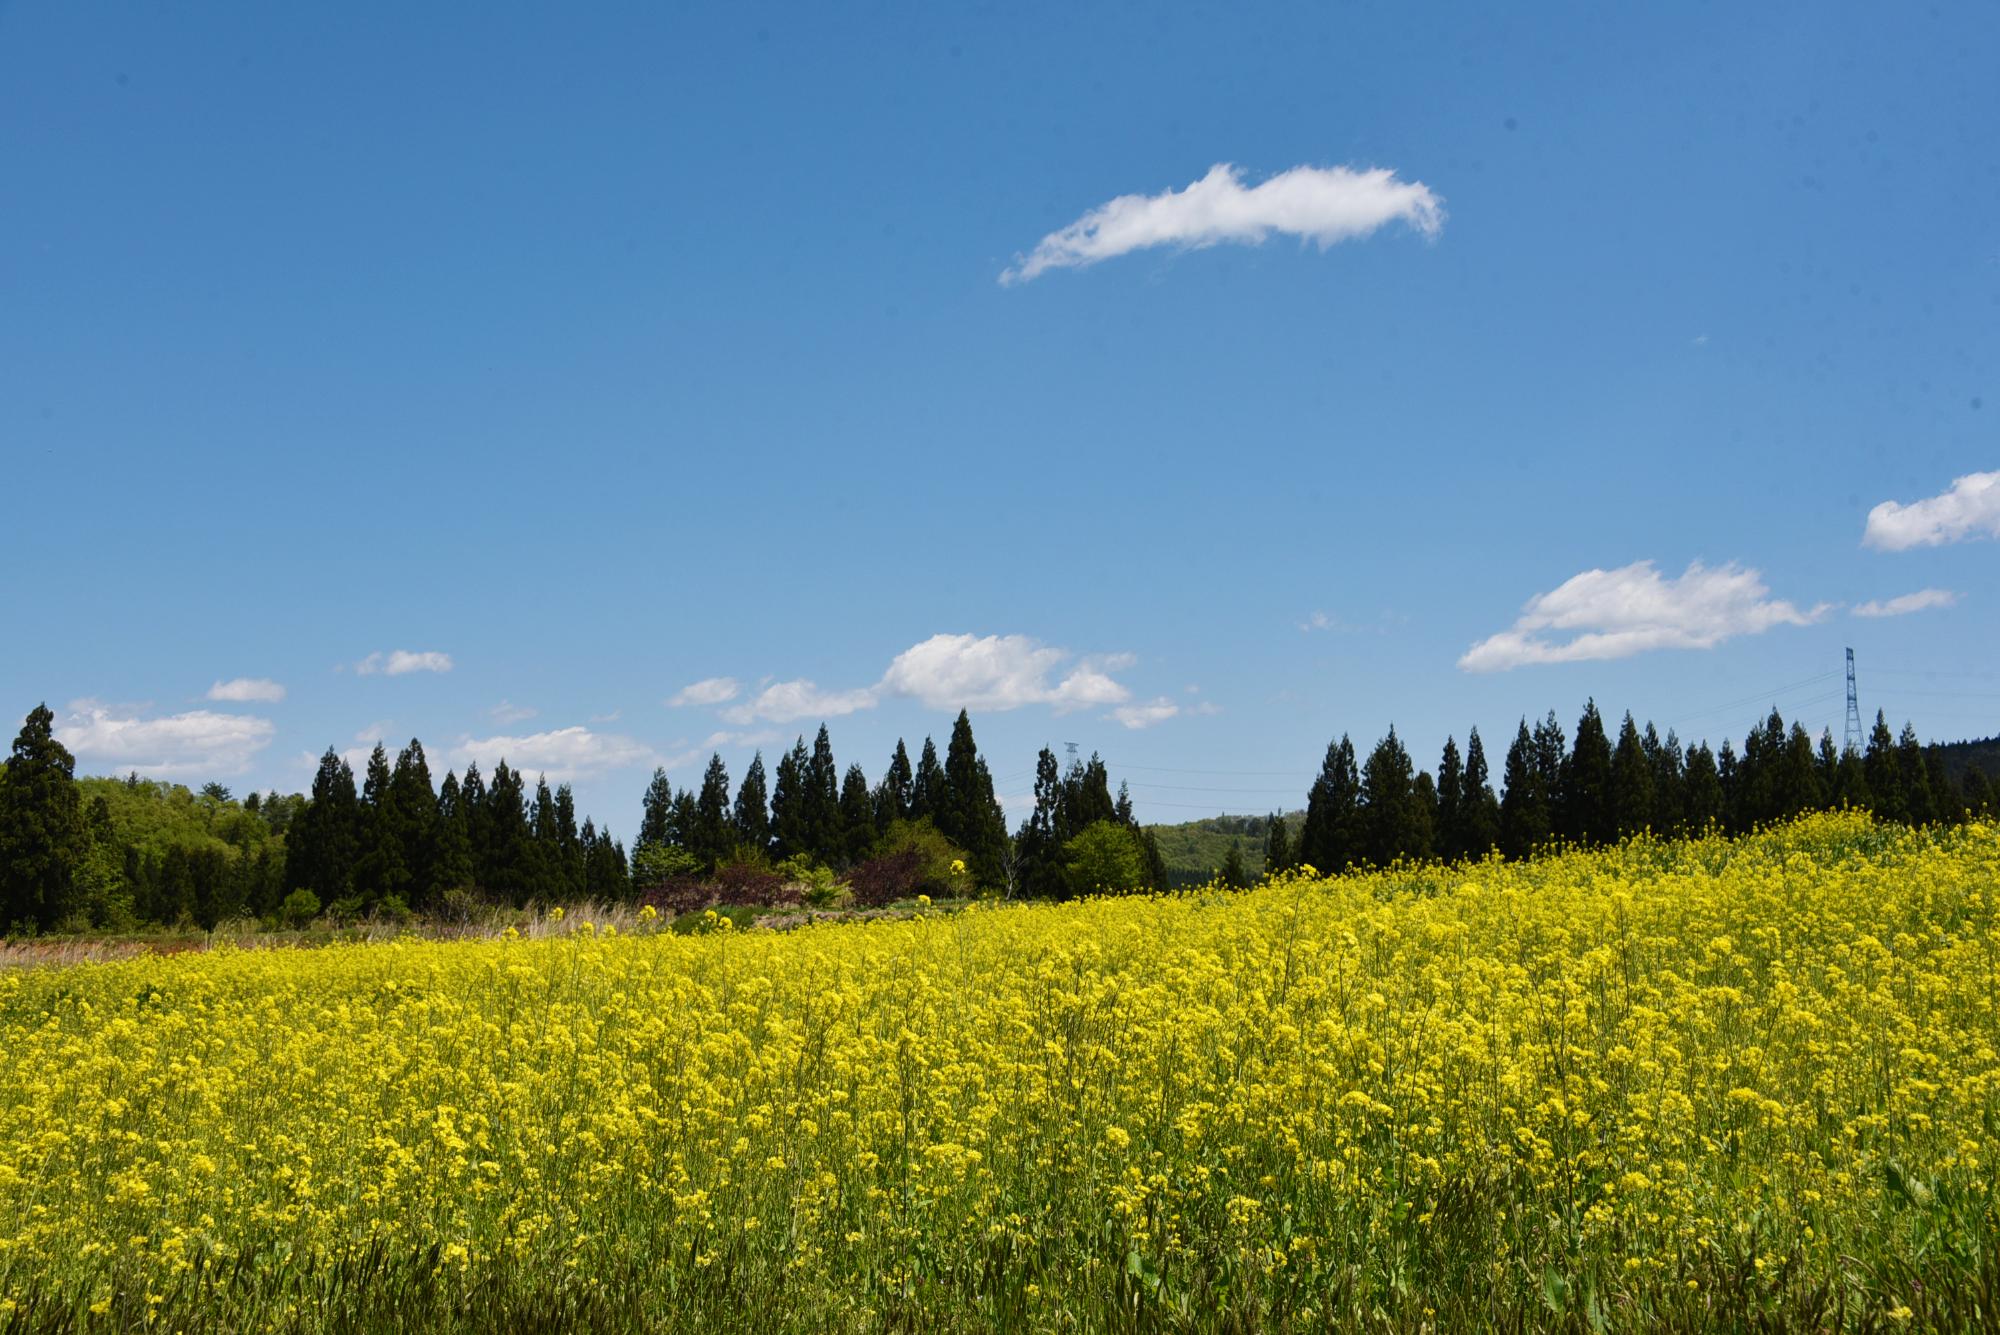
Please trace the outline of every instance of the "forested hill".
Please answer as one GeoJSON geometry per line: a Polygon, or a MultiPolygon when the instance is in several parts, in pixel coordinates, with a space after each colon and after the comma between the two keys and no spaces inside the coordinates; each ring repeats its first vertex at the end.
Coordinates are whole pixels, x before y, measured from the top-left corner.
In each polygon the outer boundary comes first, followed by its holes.
{"type": "Polygon", "coordinates": [[[1934,744],[1933,748],[1938,754],[1948,775],[1953,779],[1962,781],[1964,774],[1973,767],[1983,771],[1989,781],[2000,782],[2000,734],[1989,738],[1934,744]]]}
{"type": "MultiPolygon", "coordinates": [[[[1245,872],[1253,878],[1263,872],[1271,818],[1264,815],[1221,815],[1181,823],[1146,826],[1157,843],[1170,886],[1200,885],[1217,878],[1224,870],[1232,844],[1238,848],[1245,872]]],[[[1306,816],[1302,810],[1284,814],[1290,844],[1296,844],[1306,816]]]]}

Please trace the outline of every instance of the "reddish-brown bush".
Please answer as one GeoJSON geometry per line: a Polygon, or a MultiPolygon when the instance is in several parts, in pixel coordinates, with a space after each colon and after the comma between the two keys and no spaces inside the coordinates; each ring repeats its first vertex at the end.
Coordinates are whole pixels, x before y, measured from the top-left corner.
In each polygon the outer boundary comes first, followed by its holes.
{"type": "Polygon", "coordinates": [[[664,918],[670,920],[682,914],[707,908],[717,902],[714,887],[691,874],[667,878],[642,891],[640,898],[641,905],[650,905],[664,918]]]}
{"type": "Polygon", "coordinates": [[[724,905],[738,905],[762,907],[789,907],[799,905],[801,898],[800,889],[775,872],[748,864],[736,863],[719,867],[712,880],[717,902],[724,905]]]}
{"type": "Polygon", "coordinates": [[[853,903],[858,907],[883,907],[921,892],[925,882],[923,856],[915,848],[907,848],[862,862],[849,872],[846,879],[853,892],[853,903]]]}

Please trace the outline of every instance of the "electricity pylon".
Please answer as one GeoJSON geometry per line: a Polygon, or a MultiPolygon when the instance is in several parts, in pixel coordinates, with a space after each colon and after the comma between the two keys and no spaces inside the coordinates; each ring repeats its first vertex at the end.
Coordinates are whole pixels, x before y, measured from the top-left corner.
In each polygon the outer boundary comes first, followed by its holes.
{"type": "Polygon", "coordinates": [[[1858,704],[1854,651],[1850,646],[1846,651],[1846,711],[1844,752],[1859,752],[1862,742],[1862,727],[1858,704]]]}

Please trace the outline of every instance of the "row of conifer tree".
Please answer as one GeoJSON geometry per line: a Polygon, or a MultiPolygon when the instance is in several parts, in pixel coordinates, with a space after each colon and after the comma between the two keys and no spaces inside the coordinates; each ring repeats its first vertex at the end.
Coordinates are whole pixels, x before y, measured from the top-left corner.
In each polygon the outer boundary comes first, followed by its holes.
{"type": "Polygon", "coordinates": [[[1750,732],[1740,755],[1727,739],[1716,753],[1703,742],[1685,748],[1671,729],[1663,737],[1650,721],[1641,729],[1627,712],[1613,741],[1593,700],[1586,705],[1570,743],[1553,711],[1532,727],[1524,718],[1505,757],[1501,788],[1496,795],[1479,731],[1472,729],[1464,752],[1448,737],[1435,774],[1413,771],[1412,760],[1393,727],[1361,764],[1347,735],[1331,744],[1309,794],[1303,825],[1295,837],[1281,817],[1271,819],[1264,858],[1267,870],[1309,865],[1321,871],[1433,858],[1452,860],[1495,852],[1522,858],[1552,843],[1604,845],[1645,831],[1673,835],[1715,827],[1736,833],[1813,810],[1848,807],[1871,810],[1882,819],[1913,824],[1958,821],[1993,809],[1996,794],[1977,766],[1954,783],[1936,747],[1925,747],[1908,724],[1897,737],[1879,712],[1864,748],[1838,748],[1828,730],[1816,741],[1801,724],[1787,726],[1776,708],[1750,732]]]}
{"type": "MultiPolygon", "coordinates": [[[[414,739],[393,758],[378,744],[358,785],[349,763],[331,748],[321,760],[308,798],[252,795],[238,805],[216,784],[203,798],[261,818],[264,838],[161,854],[119,844],[102,797],[84,807],[49,710],[31,712],[0,778],[0,925],[56,926],[121,879],[123,900],[140,918],[213,920],[237,912],[268,914],[293,890],[354,913],[389,907],[432,912],[457,900],[616,899],[673,876],[706,876],[730,861],[799,858],[838,870],[862,864],[913,828],[928,826],[957,848],[977,885],[1029,897],[1058,897],[1096,887],[1149,888],[1168,884],[1157,845],[1097,756],[1062,767],[1048,748],[1038,755],[1033,810],[1011,836],[966,713],[956,719],[943,757],[927,737],[915,762],[899,740],[880,781],[871,785],[860,765],[838,768],[826,727],[781,755],[769,776],[760,753],[736,786],[717,755],[694,790],[676,790],[660,770],[648,786],[633,854],[588,818],[579,823],[570,786],[534,782],[502,760],[487,779],[474,764],[434,785],[423,747],[414,739]]],[[[1851,805],[1909,824],[1948,821],[1993,808],[1994,794],[1976,766],[1956,783],[1908,725],[1896,737],[1879,713],[1865,747],[1846,751],[1771,712],[1737,750],[1726,740],[1717,753],[1625,718],[1613,738],[1591,702],[1568,740],[1554,714],[1517,730],[1496,792],[1480,734],[1447,740],[1435,772],[1418,771],[1393,728],[1361,763],[1348,736],[1331,743],[1299,824],[1269,820],[1266,870],[1309,864],[1322,871],[1416,859],[1527,855],[1553,842],[1601,845],[1641,831],[1741,830],[1813,809],[1851,805]]]]}
{"type": "Polygon", "coordinates": [[[675,789],[663,771],[656,771],[644,797],[642,823],[632,854],[633,877],[640,886],[672,874],[698,875],[740,858],[803,859],[833,869],[851,869],[901,841],[901,828],[925,822],[959,850],[975,884],[1033,897],[1061,897],[1078,889],[1071,841],[1093,826],[1104,825],[1131,855],[1120,862],[1136,879],[1128,888],[1154,887],[1166,883],[1157,845],[1138,823],[1127,789],[1111,792],[1107,767],[1096,754],[1063,770],[1046,747],[1038,757],[1034,810],[1012,838],[987,763],[979,752],[967,713],[960,711],[942,759],[928,736],[913,764],[905,742],[898,740],[881,779],[872,786],[859,763],[840,771],[824,724],[809,748],[801,736],[768,776],[760,753],[753,758],[733,793],[729,771],[719,755],[711,757],[698,789],[675,789]]]}
{"type": "Polygon", "coordinates": [[[809,748],[802,735],[767,774],[761,753],[754,756],[733,795],[728,771],[719,755],[712,756],[697,790],[675,789],[663,770],[656,770],[643,797],[641,826],[632,853],[634,876],[641,882],[675,872],[705,872],[738,857],[806,860],[825,867],[846,868],[869,859],[898,825],[927,821],[962,851],[970,873],[981,885],[1004,885],[1011,851],[1003,808],[996,797],[991,773],[974,740],[969,716],[962,711],[954,724],[943,759],[927,736],[915,763],[899,738],[881,780],[871,786],[860,764],[850,764],[843,773],[835,761],[829,731],[823,723],[809,748]]]}

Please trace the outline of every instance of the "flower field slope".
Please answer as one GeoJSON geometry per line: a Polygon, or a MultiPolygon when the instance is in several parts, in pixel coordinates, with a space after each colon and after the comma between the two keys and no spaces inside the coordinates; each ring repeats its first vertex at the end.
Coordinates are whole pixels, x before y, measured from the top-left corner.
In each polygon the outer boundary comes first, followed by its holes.
{"type": "Polygon", "coordinates": [[[1823,815],[1741,841],[1647,842],[1523,863],[1281,880],[1255,890],[999,908],[782,932],[605,935],[573,920],[548,939],[382,944],[158,957],[0,976],[0,1329],[742,1329],[746,1330],[1903,1329],[2000,1321],[2000,1168],[2000,839],[1990,825],[1924,835],[1823,815]]]}

